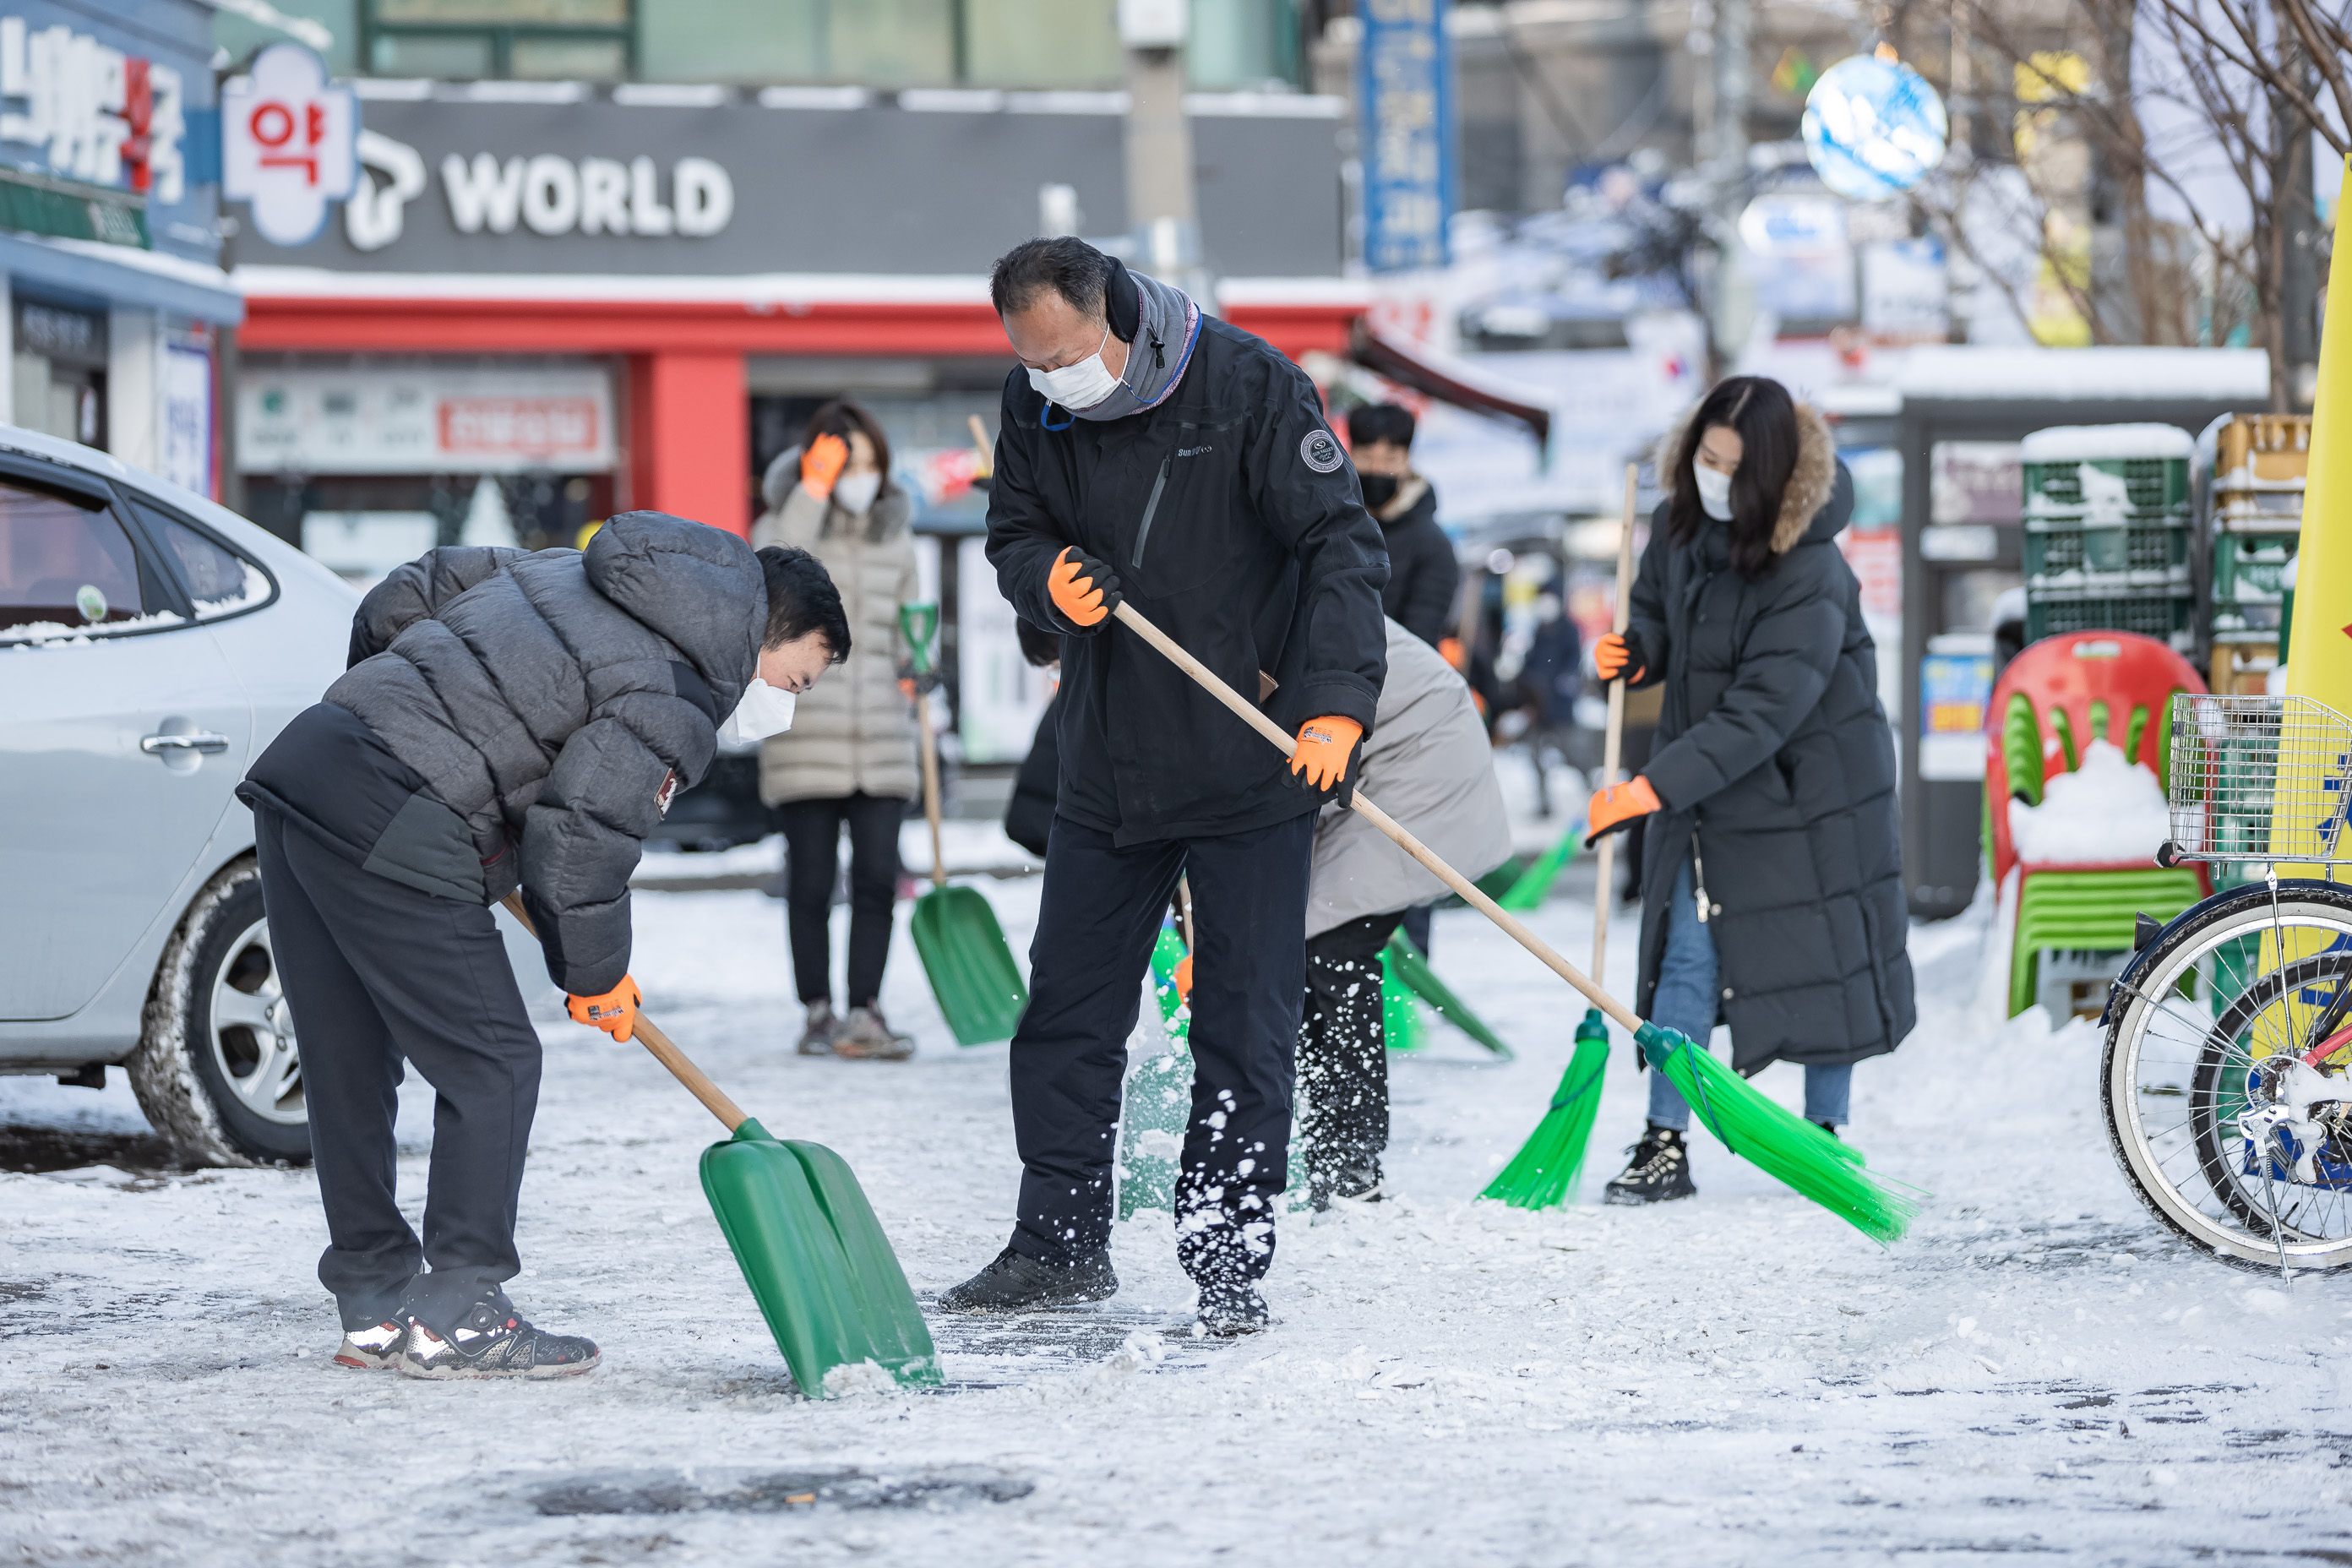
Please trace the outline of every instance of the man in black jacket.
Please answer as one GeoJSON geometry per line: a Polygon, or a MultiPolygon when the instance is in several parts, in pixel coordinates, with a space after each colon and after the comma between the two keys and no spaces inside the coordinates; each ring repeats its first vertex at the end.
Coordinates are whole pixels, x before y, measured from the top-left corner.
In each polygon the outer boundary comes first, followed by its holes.
{"type": "Polygon", "coordinates": [[[1360,477],[1364,503],[1381,527],[1390,559],[1390,574],[1382,595],[1384,614],[1434,647],[1454,634],[1461,574],[1453,544],[1435,521],[1436,499],[1429,480],[1412,469],[1410,452],[1417,424],[1411,411],[1393,403],[1360,405],[1348,416],[1350,455],[1360,477]]]}
{"type": "Polygon", "coordinates": [[[1180,873],[1189,873],[1199,923],[1190,1037],[1197,1072],[1177,1194],[1178,1257],[1201,1289],[1201,1319],[1212,1332],[1248,1332],[1267,1321],[1255,1284],[1271,1262],[1276,1201],[1285,1189],[1314,814],[1345,784],[1385,675],[1381,541],[1309,378],[1266,343],[1209,317],[1184,295],[1071,238],[1026,242],[995,264],[992,297],[1019,360],[1003,393],[987,549],[1003,591],[1022,618],[1061,633],[1060,777],[1032,965],[1031,1001],[1011,1047],[1015,1136],[1024,1171],[1012,1244],[979,1275],[940,1297],[948,1310],[998,1311],[1101,1299],[1118,1289],[1108,1257],[1113,1154],[1126,1054],[1154,935],[1180,873]],[[1297,762],[1286,761],[1160,654],[1109,622],[1123,598],[1299,738],[1297,762]]]}
{"type": "Polygon", "coordinates": [[[270,744],[236,792],[255,812],[257,859],[279,974],[303,1036],[301,1059],[312,1146],[331,1241],[318,1272],[338,1300],[346,1334],[338,1363],[429,1378],[566,1375],[599,1363],[592,1342],[538,1331],[520,1318],[500,1287],[520,1270],[514,1237],[518,1195],[539,1081],[541,1048],[488,907],[519,887],[572,1017],[627,1042],[635,1028],[628,885],[643,841],[676,795],[709,771],[722,721],[748,741],[789,726],[792,699],[850,648],[841,602],[823,567],[803,551],[752,550],[738,536],[657,512],[628,512],[609,521],[583,551],[441,548],[396,571],[364,599],[353,624],[350,669],[270,744]],[[438,1093],[422,1243],[396,1204],[394,1119],[404,1057],[438,1093]]]}

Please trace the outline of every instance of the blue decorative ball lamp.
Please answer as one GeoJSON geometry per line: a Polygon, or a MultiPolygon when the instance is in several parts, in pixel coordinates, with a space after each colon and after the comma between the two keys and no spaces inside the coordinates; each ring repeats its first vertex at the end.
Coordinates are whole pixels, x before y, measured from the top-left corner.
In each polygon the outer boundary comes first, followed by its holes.
{"type": "Polygon", "coordinates": [[[1830,191],[1856,201],[1888,200],[1914,187],[1943,162],[1949,123],[1938,93],[1916,72],[1891,57],[1887,55],[1857,55],[1831,66],[1809,91],[1801,132],[1812,166],[1830,191]]]}

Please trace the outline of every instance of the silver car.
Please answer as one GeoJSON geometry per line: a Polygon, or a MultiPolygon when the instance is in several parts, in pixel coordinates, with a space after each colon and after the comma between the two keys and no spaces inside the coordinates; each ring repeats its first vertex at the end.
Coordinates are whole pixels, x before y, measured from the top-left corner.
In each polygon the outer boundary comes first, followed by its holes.
{"type": "MultiPolygon", "coordinates": [[[[258,752],[343,669],[358,592],[297,549],[213,502],[90,448],[0,426],[0,1073],[54,1073],[68,1083],[102,1084],[109,1066],[125,1067],[142,1110],[186,1158],[222,1164],[308,1160],[310,1146],[295,1030],[277,973],[254,857],[252,817],[231,792],[258,752]]],[[[527,948],[526,993],[548,988],[534,952],[527,948]]]]}

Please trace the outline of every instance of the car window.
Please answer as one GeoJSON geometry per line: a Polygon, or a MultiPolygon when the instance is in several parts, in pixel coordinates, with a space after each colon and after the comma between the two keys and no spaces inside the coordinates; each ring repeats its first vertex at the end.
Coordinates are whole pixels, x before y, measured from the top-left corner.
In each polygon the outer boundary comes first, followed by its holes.
{"type": "Polygon", "coordinates": [[[270,579],[257,565],[173,516],[135,499],[129,503],[173,556],[183,572],[200,622],[233,613],[266,600],[273,590],[270,579]]]}
{"type": "Polygon", "coordinates": [[[146,603],[136,552],[123,525],[109,512],[47,492],[0,482],[0,642],[38,640],[156,621],[155,607],[146,603]]]}

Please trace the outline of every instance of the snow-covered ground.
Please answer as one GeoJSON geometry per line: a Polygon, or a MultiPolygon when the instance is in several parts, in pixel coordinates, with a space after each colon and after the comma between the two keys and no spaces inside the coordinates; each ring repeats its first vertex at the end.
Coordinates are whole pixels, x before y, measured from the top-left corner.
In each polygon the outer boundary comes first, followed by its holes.
{"type": "MultiPolygon", "coordinates": [[[[34,1563],[411,1564],[736,1563],[1450,1564],[1895,1563],[2022,1552],[2097,1563],[2352,1562],[2352,1290],[2233,1273],[2168,1239],[2119,1180],[2096,1106],[2095,1032],[1982,1021],[1983,913],[1914,932],[1924,1022],[1901,1052],[1859,1070],[1853,1135],[1878,1166],[1933,1193],[1911,1238],[1885,1251],[1700,1140],[1697,1200],[1647,1213],[1592,1206],[1615,1150],[1638,1131],[1641,1081],[1618,1041],[1582,1206],[1534,1215],[1470,1200],[1533,1124],[1564,1061],[1580,1003],[1467,910],[1440,915],[1436,966],[1520,1051],[1503,1066],[1442,1027],[1430,1053],[1395,1062],[1394,1202],[1285,1226],[1267,1289],[1279,1326],[1234,1344],[1194,1342],[1164,1219],[1122,1226],[1114,1247],[1125,1289],[1108,1309],[1011,1326],[938,1318],[951,1387],[816,1404],[797,1397],[703,1203],[694,1157],[717,1128],[645,1053],[551,1018],[513,1295],[538,1321],[596,1336],[608,1361],[585,1381],[524,1386],[425,1384],[333,1367],[336,1320],[311,1271],[324,1234],[310,1176],[299,1171],[128,1175],[103,1167],[0,1177],[0,1562],[34,1563]]],[[[831,1143],[858,1170],[919,1291],[962,1279],[1003,1244],[1015,1192],[1003,1047],[959,1050],[944,1033],[902,931],[885,1001],[923,1049],[903,1067],[797,1058],[779,904],[752,890],[638,894],[636,972],[652,1014],[772,1130],[831,1143]]],[[[128,1094],[0,1079],[0,1144],[40,1125],[126,1139],[142,1127],[128,1094]]],[[[1573,957],[1589,952],[1589,872],[1579,867],[1533,924],[1573,957]]],[[[403,1184],[421,1200],[430,1093],[404,1089],[403,1184]]],[[[980,882],[1024,948],[1039,882],[980,882]]],[[[1630,984],[1633,931],[1619,922],[1609,976],[1630,984]]],[[[1793,1068],[1759,1080],[1794,1103],[1793,1068]]]]}

